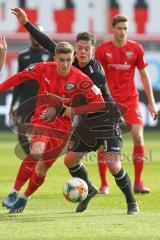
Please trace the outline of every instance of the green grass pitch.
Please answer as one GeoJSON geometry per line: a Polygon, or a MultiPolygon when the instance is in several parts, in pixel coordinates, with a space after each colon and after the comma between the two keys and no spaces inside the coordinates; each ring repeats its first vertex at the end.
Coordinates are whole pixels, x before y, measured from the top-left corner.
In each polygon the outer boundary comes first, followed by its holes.
{"type": "MultiPolygon", "coordinates": [[[[145,131],[146,154],[145,167],[143,177],[144,181],[151,189],[151,193],[147,195],[137,195],[136,197],[140,207],[140,215],[136,216],[130,216],[126,215],[126,204],[123,196],[115,184],[113,177],[109,173],[110,191],[110,195],[106,196],[98,195],[93,199],[84,213],[75,213],[76,204],[67,202],[63,196],[62,191],[62,187],[64,183],[70,176],[63,164],[63,159],[59,158],[53,167],[49,170],[47,179],[43,186],[30,198],[26,208],[22,214],[13,215],[9,215],[6,209],[0,207],[0,239],[7,240],[46,240],[51,239],[62,240],[79,239],[90,240],[100,240],[104,239],[111,240],[159,240],[160,238],[160,174],[160,144],[158,131],[145,131]]],[[[0,202],[6,195],[10,191],[16,175],[20,161],[16,157],[14,151],[16,143],[16,134],[5,132],[0,132],[0,202]]],[[[124,145],[122,159],[122,163],[124,167],[128,172],[131,177],[132,183],[134,176],[133,165],[131,161],[132,147],[132,143],[129,135],[125,135],[124,140],[124,145]],[[128,156],[128,158],[124,159],[124,156],[128,156]]],[[[85,165],[88,169],[91,180],[98,187],[100,183],[98,173],[96,155],[93,153],[84,158],[85,165]]]]}

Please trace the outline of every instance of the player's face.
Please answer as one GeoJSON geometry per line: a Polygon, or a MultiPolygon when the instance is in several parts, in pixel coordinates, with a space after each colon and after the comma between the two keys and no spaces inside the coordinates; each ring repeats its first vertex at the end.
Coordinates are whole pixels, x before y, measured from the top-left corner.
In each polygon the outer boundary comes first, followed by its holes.
{"type": "Polygon", "coordinates": [[[118,42],[122,42],[126,40],[128,28],[128,22],[120,22],[116,24],[113,28],[113,30],[114,40],[118,42]]]}
{"type": "Polygon", "coordinates": [[[58,53],[60,54],[56,54],[55,57],[55,61],[57,64],[57,73],[61,76],[67,76],[69,74],[71,66],[72,66],[73,58],[73,53],[58,53]]]}
{"type": "Polygon", "coordinates": [[[89,41],[79,40],[76,44],[75,50],[76,54],[76,56],[78,60],[80,67],[84,67],[85,66],[89,63],[92,58],[94,54],[95,47],[92,45],[91,41],[89,41]]]}

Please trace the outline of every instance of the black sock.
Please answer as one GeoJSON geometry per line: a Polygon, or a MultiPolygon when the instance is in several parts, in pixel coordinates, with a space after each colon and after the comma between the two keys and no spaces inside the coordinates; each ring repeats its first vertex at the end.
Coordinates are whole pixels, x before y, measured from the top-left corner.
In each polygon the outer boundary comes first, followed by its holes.
{"type": "Polygon", "coordinates": [[[89,192],[91,192],[93,187],[92,186],[91,182],[89,181],[88,174],[86,169],[82,163],[81,163],[76,166],[72,168],[69,168],[69,171],[72,177],[75,177],[83,179],[86,183],[87,183],[89,192]]]}
{"type": "Polygon", "coordinates": [[[121,168],[121,169],[118,174],[112,176],[116,177],[115,178],[116,183],[124,194],[126,199],[127,204],[132,202],[136,202],[132,188],[130,179],[127,173],[121,168]]]}

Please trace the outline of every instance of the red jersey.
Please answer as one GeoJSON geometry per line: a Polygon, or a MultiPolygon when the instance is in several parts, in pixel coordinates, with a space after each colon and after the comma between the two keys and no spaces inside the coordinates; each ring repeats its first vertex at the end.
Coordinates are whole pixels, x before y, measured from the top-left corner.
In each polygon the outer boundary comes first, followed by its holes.
{"type": "Polygon", "coordinates": [[[127,42],[124,46],[120,48],[115,45],[112,40],[100,44],[102,45],[97,47],[96,52],[96,56],[97,60],[101,63],[105,71],[106,77],[110,92],[116,103],[126,103],[134,100],[137,101],[138,99],[138,92],[136,88],[135,83],[134,76],[136,66],[140,70],[147,66],[144,56],[144,51],[141,45],[133,41],[127,40],[127,42]]]}
{"type": "Polygon", "coordinates": [[[73,99],[76,94],[83,93],[87,99],[88,102],[96,102],[103,103],[104,101],[100,92],[100,91],[86,75],[76,68],[72,66],[70,72],[66,77],[57,75],[57,64],[54,62],[48,62],[46,63],[41,63],[33,64],[28,67],[24,71],[20,72],[8,79],[0,85],[0,92],[16,86],[30,79],[34,79],[38,81],[39,87],[38,98],[34,115],[32,117],[32,121],[33,125],[49,126],[54,127],[60,130],[70,131],[71,127],[71,121],[69,118],[61,116],[57,116],[56,119],[51,122],[47,123],[43,120],[40,120],[39,117],[42,111],[44,111],[48,106],[54,105],[54,101],[52,105],[51,100],[52,100],[49,94],[53,94],[65,98],[65,106],[71,106],[73,99]]]}

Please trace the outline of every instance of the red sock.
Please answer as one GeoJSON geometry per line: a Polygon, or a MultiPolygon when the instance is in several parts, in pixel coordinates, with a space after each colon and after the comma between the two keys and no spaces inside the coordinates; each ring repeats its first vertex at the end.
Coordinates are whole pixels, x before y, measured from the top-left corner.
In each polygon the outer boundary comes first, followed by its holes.
{"type": "Polygon", "coordinates": [[[42,185],[44,181],[46,176],[40,177],[37,176],[35,172],[36,171],[34,171],[31,178],[30,179],[29,184],[24,194],[24,195],[28,197],[33,193],[42,185]]]}
{"type": "Polygon", "coordinates": [[[101,181],[101,186],[108,186],[107,173],[108,167],[106,161],[106,153],[102,150],[98,150],[98,163],[99,173],[101,181]]]}
{"type": "Polygon", "coordinates": [[[36,162],[36,160],[30,155],[28,155],[23,161],[19,169],[16,179],[14,186],[14,189],[18,191],[20,191],[20,190],[22,187],[27,181],[31,176],[34,168],[35,168],[36,162]]]}
{"type": "Polygon", "coordinates": [[[133,153],[134,157],[133,160],[135,171],[135,184],[139,183],[141,182],[141,178],[144,162],[144,146],[134,146],[134,150],[133,153]]]}

